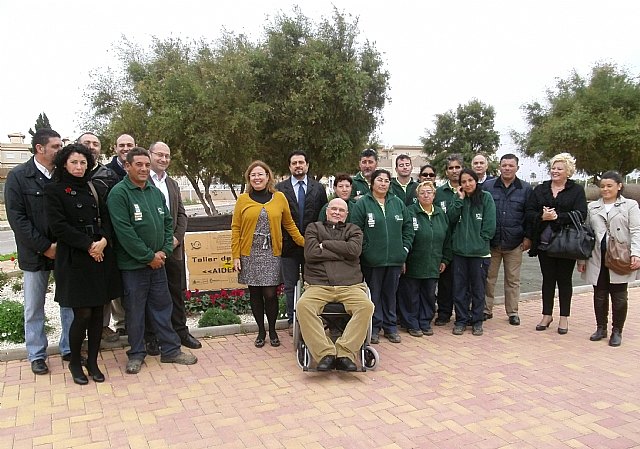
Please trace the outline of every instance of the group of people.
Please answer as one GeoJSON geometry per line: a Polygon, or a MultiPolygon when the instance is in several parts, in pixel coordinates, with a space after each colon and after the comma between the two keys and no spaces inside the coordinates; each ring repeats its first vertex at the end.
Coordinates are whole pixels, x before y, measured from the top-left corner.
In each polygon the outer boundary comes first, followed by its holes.
{"type": "MultiPolygon", "coordinates": [[[[482,336],[484,320],[492,319],[496,284],[500,268],[504,265],[505,310],[510,325],[519,326],[520,271],[524,251],[538,258],[542,276],[542,318],[535,330],[547,330],[553,320],[555,288],[559,291],[560,315],[557,333],[567,334],[572,291],[572,275],[577,260],[549,255],[546,248],[557,231],[571,223],[569,213],[574,211],[594,229],[599,242],[588,261],[578,261],[578,269],[593,286],[597,329],[590,339],[599,340],[607,336],[608,293],[613,300],[612,346],[620,345],[627,305],[627,283],[635,279],[640,263],[640,215],[636,201],[622,197],[623,181],[617,172],[606,172],[600,180],[601,198],[587,206],[584,188],[569,178],[575,173],[575,159],[566,152],[550,159],[550,179],[533,188],[517,176],[520,161],[515,154],[504,154],[499,161],[499,177],[488,176],[488,159],[480,153],[473,158],[470,168],[466,168],[462,156],[454,153],[446,158],[445,183],[436,187],[436,170],[430,163],[420,167],[418,182],[411,179],[412,165],[409,155],[396,157],[396,177],[379,167],[376,151],[368,149],[362,152],[358,172],[353,178],[343,172],[334,176],[335,199],[327,204],[326,195],[318,192],[309,197],[308,158],[302,150],[291,153],[289,163],[292,177],[276,185],[270,168],[258,160],[247,169],[246,180],[251,189],[237,200],[232,227],[232,251],[240,282],[250,285],[252,309],[260,330],[254,344],[258,347],[265,345],[264,310],[269,322],[269,336],[272,346],[280,345],[274,326],[277,309],[275,287],[283,277],[290,288],[302,273],[306,284],[297,309],[303,336],[320,371],[331,369],[355,369],[355,355],[366,331],[367,314],[371,314],[371,343],[378,344],[381,332],[392,343],[402,342],[398,327],[405,327],[411,336],[433,335],[432,325],[441,326],[450,322],[455,311],[452,333],[461,336],[470,325],[473,335],[482,336]],[[318,317],[326,302],[342,302],[357,321],[334,343],[325,335],[318,317]],[[603,263],[608,236],[612,233],[631,248],[630,273],[623,276],[612,272],[603,263]],[[285,261],[282,241],[297,245],[297,257],[289,266],[285,261]],[[366,284],[371,300],[361,291],[366,284]]],[[[287,296],[290,322],[292,300],[287,296]]]]}
{"type": "MultiPolygon", "coordinates": [[[[379,344],[380,332],[392,343],[401,343],[400,325],[413,337],[434,335],[432,327],[449,324],[455,310],[453,335],[462,335],[470,325],[473,335],[483,335],[483,321],[493,318],[494,293],[500,267],[504,263],[505,307],[510,325],[519,325],[520,270],[524,251],[538,257],[542,275],[542,318],[535,330],[545,331],[553,321],[554,295],[558,287],[560,310],[558,333],[567,334],[575,260],[546,254],[554,233],[571,223],[570,214],[576,212],[594,229],[598,242],[590,259],[577,262],[578,269],[593,286],[597,330],[591,337],[595,342],[606,337],[610,295],[614,314],[610,345],[619,346],[627,310],[627,285],[640,269],[640,212],[636,201],[624,198],[622,178],[613,170],[601,175],[599,199],[587,206],[584,188],[570,179],[575,171],[575,159],[568,153],[557,154],[550,162],[551,179],[533,188],[517,176],[519,157],[507,153],[499,159],[499,177],[487,176],[488,159],[478,153],[467,169],[460,154],[446,157],[445,182],[436,187],[436,170],[430,163],[420,167],[418,182],[411,179],[412,161],[406,154],[396,157],[396,177],[378,166],[377,153],[369,148],[361,153],[358,172],[353,178],[344,172],[335,176],[335,198],[329,204],[324,187],[308,175],[309,156],[299,149],[288,156],[291,176],[277,184],[272,170],[263,161],[255,161],[245,170],[246,192],[239,196],[232,217],[232,254],[239,281],[249,286],[251,308],[259,329],[254,345],[262,348],[267,340],[266,313],[270,346],[281,345],[275,326],[278,313],[277,285],[284,281],[289,325],[293,322],[295,284],[302,275],[306,285],[298,307],[301,330],[320,369],[356,370],[355,354],[371,324],[371,343],[379,344]],[[325,336],[318,315],[326,302],[342,302],[353,318],[335,344],[325,336]],[[629,246],[631,257],[627,273],[621,275],[605,266],[606,244],[611,237],[629,246]]],[[[19,264],[24,273],[26,350],[34,374],[47,374],[44,302],[50,271],[54,270],[62,327],[60,349],[76,384],[89,382],[82,365],[96,383],[106,380],[97,363],[101,339],[112,340],[127,334],[129,342],[127,373],[138,373],[146,355],[161,355],[161,362],[192,364],[198,359],[179,347],[199,348],[202,344],[189,333],[184,305],[185,276],[183,243],[187,219],[176,181],[167,175],[171,151],[164,142],[156,142],[146,151],[127,133],[117,139],[114,159],[107,165],[99,164],[101,145],[97,136],[88,132],[64,149],[58,132],[42,128],[33,136],[33,158],[9,172],[5,189],[6,212],[16,240],[19,264]],[[86,360],[80,352],[85,337],[89,340],[86,360]],[[117,331],[108,327],[113,315],[117,331]]]]}
{"type": "Polygon", "coordinates": [[[49,276],[53,269],[56,282],[55,299],[60,305],[61,326],[60,351],[75,383],[83,385],[88,383],[86,372],[96,382],[105,382],[105,377],[97,364],[101,339],[112,341],[127,334],[129,345],[126,373],[138,373],[147,354],[161,356],[162,363],[194,364],[198,360],[193,354],[182,352],[181,345],[194,349],[202,346],[190,333],[187,327],[183,293],[186,284],[183,255],[183,242],[187,221],[178,186],[166,173],[170,160],[170,148],[162,142],[155,142],[148,150],[136,146],[133,137],[124,133],[116,140],[116,157],[107,165],[100,164],[101,143],[94,133],[83,133],[75,143],[63,147],[60,135],[52,129],[38,129],[32,143],[33,158],[9,171],[5,188],[5,201],[8,219],[15,236],[19,265],[24,274],[24,307],[27,356],[34,374],[48,374],[44,305],[49,276]],[[119,333],[109,328],[112,309],[119,333]],[[84,339],[88,341],[86,358],[81,355],[84,339]]]}

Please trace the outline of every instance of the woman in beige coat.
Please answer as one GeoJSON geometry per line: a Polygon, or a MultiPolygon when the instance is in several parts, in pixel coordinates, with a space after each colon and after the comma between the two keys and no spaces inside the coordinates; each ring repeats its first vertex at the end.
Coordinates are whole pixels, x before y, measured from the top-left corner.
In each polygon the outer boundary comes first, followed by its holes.
{"type": "Polygon", "coordinates": [[[582,272],[582,278],[594,286],[594,306],[597,328],[590,338],[591,341],[598,341],[607,337],[607,324],[609,308],[609,295],[611,296],[612,310],[612,332],[609,341],[609,346],[620,346],[622,339],[621,335],[627,314],[628,282],[635,281],[640,263],[640,210],[637,202],[621,195],[624,188],[620,174],[614,171],[607,171],[602,176],[600,183],[601,198],[589,204],[587,222],[595,230],[597,242],[590,260],[578,262],[578,271],[582,272]],[[607,226],[611,235],[618,241],[629,245],[631,252],[630,275],[621,275],[607,268],[604,262],[604,258],[608,241],[607,226]]]}

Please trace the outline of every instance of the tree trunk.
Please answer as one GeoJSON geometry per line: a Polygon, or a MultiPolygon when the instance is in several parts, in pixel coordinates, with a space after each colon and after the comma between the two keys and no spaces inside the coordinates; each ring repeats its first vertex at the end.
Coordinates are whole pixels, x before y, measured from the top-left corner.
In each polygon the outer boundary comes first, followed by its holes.
{"type": "Polygon", "coordinates": [[[206,203],[206,201],[201,190],[200,189],[197,180],[188,174],[185,175],[193,187],[195,192],[199,199],[202,205],[204,206],[205,212],[208,216],[212,215],[211,211],[209,207],[206,203]]]}

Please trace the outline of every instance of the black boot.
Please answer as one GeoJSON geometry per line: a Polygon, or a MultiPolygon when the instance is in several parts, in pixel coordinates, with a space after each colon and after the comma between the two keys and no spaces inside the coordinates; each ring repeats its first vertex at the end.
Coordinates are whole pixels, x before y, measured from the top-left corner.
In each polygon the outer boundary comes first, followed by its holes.
{"type": "Polygon", "coordinates": [[[628,292],[626,288],[624,290],[617,292],[611,292],[612,312],[612,328],[618,330],[621,334],[626,320],[628,308],[628,292]]]}
{"type": "Polygon", "coordinates": [[[611,336],[609,340],[609,346],[611,346],[615,347],[620,346],[622,341],[621,330],[614,328],[613,327],[611,336]]]}
{"type": "Polygon", "coordinates": [[[597,328],[595,332],[590,336],[590,340],[593,341],[598,341],[602,339],[607,337],[607,331],[605,326],[597,326],[597,328]]]}
{"type": "Polygon", "coordinates": [[[607,336],[607,328],[609,309],[609,294],[608,290],[599,289],[594,286],[594,291],[593,302],[597,328],[596,332],[590,337],[590,341],[597,341],[607,336]],[[602,328],[604,332],[600,338],[594,338],[601,328],[602,328]]]}

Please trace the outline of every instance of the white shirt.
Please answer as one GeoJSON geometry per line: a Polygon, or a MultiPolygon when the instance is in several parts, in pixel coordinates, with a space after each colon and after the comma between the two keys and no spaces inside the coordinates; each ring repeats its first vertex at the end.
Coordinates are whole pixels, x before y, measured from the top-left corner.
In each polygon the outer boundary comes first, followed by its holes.
{"type": "Polygon", "coordinates": [[[303,188],[305,192],[305,196],[308,191],[308,178],[306,174],[305,174],[304,178],[300,180],[299,180],[292,176],[291,177],[290,179],[292,184],[293,185],[296,198],[297,201],[298,199],[298,192],[299,188],[298,184],[301,180],[304,183],[303,188]]]}
{"type": "Polygon", "coordinates": [[[157,173],[150,169],[151,178],[155,186],[163,193],[167,207],[170,211],[169,199],[169,195],[167,183],[167,175],[165,171],[163,176],[161,180],[157,173]]]}
{"type": "Polygon", "coordinates": [[[42,174],[49,179],[51,179],[53,173],[49,171],[46,167],[39,163],[35,157],[34,158],[34,162],[39,171],[41,171],[42,174]]]}

